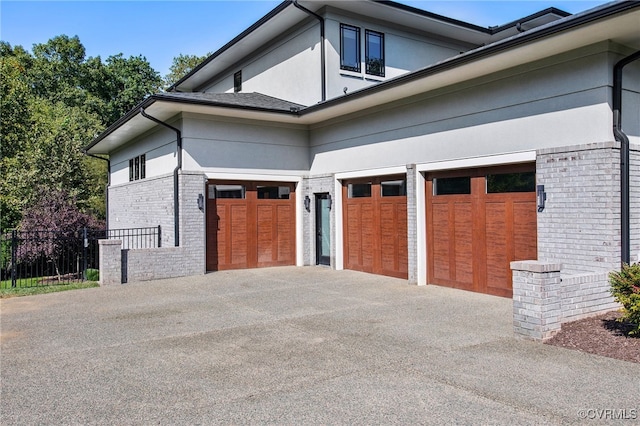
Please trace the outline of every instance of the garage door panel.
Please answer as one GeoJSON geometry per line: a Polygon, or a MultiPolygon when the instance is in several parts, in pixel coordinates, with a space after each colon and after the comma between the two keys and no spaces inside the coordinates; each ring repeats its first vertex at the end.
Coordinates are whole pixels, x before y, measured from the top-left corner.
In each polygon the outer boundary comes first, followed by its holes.
{"type": "Polygon", "coordinates": [[[474,259],[472,223],[473,217],[472,206],[470,202],[456,202],[454,205],[454,237],[451,243],[453,247],[454,257],[453,262],[455,274],[449,278],[456,281],[464,288],[471,288],[473,285],[473,257],[474,259]]]}
{"type": "Polygon", "coordinates": [[[295,219],[295,214],[292,206],[288,205],[277,205],[277,255],[275,260],[278,262],[291,262],[295,255],[295,241],[293,233],[290,232],[290,228],[295,219]]]}
{"type": "Polygon", "coordinates": [[[273,244],[274,238],[277,234],[274,230],[275,226],[274,219],[274,210],[273,206],[267,205],[259,205],[257,208],[257,250],[258,254],[257,258],[259,263],[268,262],[273,261],[274,255],[273,244]]]}
{"type": "Polygon", "coordinates": [[[231,247],[230,266],[242,267],[246,267],[247,263],[247,245],[248,241],[247,228],[247,207],[244,205],[230,205],[229,210],[230,224],[229,231],[231,243],[231,247]]]}
{"type": "Polygon", "coordinates": [[[427,251],[428,273],[430,282],[508,297],[512,296],[512,276],[510,268],[511,260],[537,259],[537,216],[535,194],[535,166],[526,164],[515,166],[442,172],[428,175],[426,189],[428,246],[427,251]],[[456,187],[438,186],[442,182],[470,181],[470,185],[456,187]],[[433,194],[443,189],[440,195],[433,194]]]}
{"type": "Polygon", "coordinates": [[[433,255],[433,267],[434,278],[447,280],[451,279],[450,266],[450,255],[452,243],[450,236],[449,216],[450,204],[434,204],[432,207],[432,218],[433,224],[432,228],[433,238],[433,246],[431,250],[433,255]]]}
{"type": "Polygon", "coordinates": [[[408,278],[407,220],[406,195],[403,195],[404,177],[395,177],[391,179],[371,178],[343,183],[343,211],[345,268],[403,278],[408,278]]]}
{"type": "Polygon", "coordinates": [[[219,270],[249,268],[295,264],[295,197],[294,186],[290,184],[267,182],[231,182],[209,181],[207,211],[207,270],[219,270]],[[215,191],[221,197],[215,200],[212,191],[215,191]]]}
{"type": "Polygon", "coordinates": [[[535,197],[531,195],[531,200],[525,201],[515,202],[513,206],[514,214],[514,260],[528,260],[537,258],[537,223],[536,204],[535,197]]]}

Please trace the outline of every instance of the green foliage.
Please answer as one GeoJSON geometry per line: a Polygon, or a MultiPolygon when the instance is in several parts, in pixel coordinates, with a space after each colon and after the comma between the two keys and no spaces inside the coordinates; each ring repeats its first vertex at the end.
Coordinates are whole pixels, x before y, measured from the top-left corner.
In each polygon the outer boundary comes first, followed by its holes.
{"type": "Polygon", "coordinates": [[[185,76],[192,70],[206,59],[212,53],[209,53],[203,56],[181,54],[178,56],[173,58],[173,62],[169,69],[170,73],[165,76],[164,80],[165,88],[168,88],[185,76]]]}
{"type": "Polygon", "coordinates": [[[609,279],[611,286],[611,291],[616,301],[623,305],[623,315],[619,320],[631,323],[633,327],[629,334],[632,335],[640,335],[640,263],[636,263],[631,265],[623,265],[621,271],[613,272],[609,274],[609,279]]]}
{"type": "Polygon", "coordinates": [[[98,287],[98,283],[93,281],[60,285],[53,285],[33,287],[21,287],[11,288],[10,285],[6,285],[6,281],[3,281],[0,285],[0,298],[6,298],[42,294],[65,291],[98,287]]]}
{"type": "Polygon", "coordinates": [[[51,39],[46,43],[34,45],[32,55],[20,46],[13,47],[5,42],[0,42],[0,157],[0,229],[15,228],[21,219],[26,207],[35,203],[38,191],[63,190],[76,200],[79,208],[100,218],[105,217],[104,192],[107,179],[106,162],[84,156],[82,150],[94,137],[145,98],[161,89],[162,79],[142,56],[126,58],[121,54],[111,56],[103,63],[100,57],[86,58],[85,49],[78,37],[61,35],[51,39]]]}
{"type": "Polygon", "coordinates": [[[86,272],[86,280],[88,281],[95,282],[99,281],[99,270],[97,269],[87,269],[86,272]]]}

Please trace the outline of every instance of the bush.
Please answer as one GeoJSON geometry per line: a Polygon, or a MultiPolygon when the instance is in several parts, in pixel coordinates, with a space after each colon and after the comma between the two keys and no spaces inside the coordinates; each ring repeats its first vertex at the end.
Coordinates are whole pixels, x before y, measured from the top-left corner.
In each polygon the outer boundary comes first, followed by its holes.
{"type": "Polygon", "coordinates": [[[89,281],[99,281],[99,270],[97,269],[87,269],[86,272],[86,280],[89,281]]]}
{"type": "Polygon", "coordinates": [[[609,279],[611,286],[611,292],[617,302],[623,304],[623,315],[619,321],[629,322],[633,327],[629,334],[632,335],[640,336],[640,263],[636,263],[631,265],[623,265],[622,270],[618,272],[610,272],[609,279]]]}

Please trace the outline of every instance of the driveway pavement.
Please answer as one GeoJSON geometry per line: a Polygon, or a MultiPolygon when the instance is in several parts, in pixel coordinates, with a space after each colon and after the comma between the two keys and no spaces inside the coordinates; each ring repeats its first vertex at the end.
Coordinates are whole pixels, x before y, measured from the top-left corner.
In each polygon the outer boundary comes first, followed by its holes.
{"type": "Polygon", "coordinates": [[[513,338],[511,300],[433,286],[422,287],[408,286],[405,281],[355,272],[309,267],[287,267],[215,273],[201,276],[1,300],[1,424],[27,424],[369,424],[599,424],[609,422],[634,425],[640,422],[640,365],[513,338]]]}

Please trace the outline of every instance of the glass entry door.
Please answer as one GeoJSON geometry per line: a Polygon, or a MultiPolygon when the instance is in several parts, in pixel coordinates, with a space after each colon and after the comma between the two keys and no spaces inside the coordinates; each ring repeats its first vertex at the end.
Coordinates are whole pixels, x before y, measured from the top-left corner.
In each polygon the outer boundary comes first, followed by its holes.
{"type": "Polygon", "coordinates": [[[329,194],[326,193],[322,194],[316,194],[315,199],[316,223],[316,265],[330,265],[330,249],[331,245],[330,236],[330,222],[331,200],[329,194]]]}

